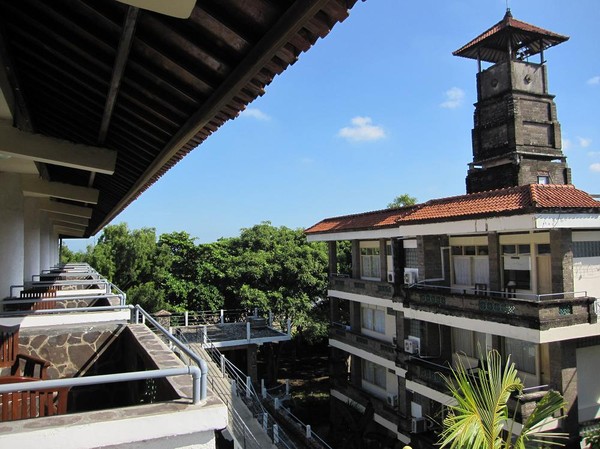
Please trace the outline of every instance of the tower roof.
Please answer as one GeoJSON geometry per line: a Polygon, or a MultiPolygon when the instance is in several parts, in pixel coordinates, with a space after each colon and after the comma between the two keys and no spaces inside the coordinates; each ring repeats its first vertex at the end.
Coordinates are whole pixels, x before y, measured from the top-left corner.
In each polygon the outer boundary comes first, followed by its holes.
{"type": "Polygon", "coordinates": [[[512,54],[522,58],[537,54],[548,48],[566,41],[569,37],[552,32],[513,18],[509,8],[502,20],[474,39],[453,53],[453,55],[490,62],[495,63],[506,60],[509,46],[511,47],[512,54]]]}

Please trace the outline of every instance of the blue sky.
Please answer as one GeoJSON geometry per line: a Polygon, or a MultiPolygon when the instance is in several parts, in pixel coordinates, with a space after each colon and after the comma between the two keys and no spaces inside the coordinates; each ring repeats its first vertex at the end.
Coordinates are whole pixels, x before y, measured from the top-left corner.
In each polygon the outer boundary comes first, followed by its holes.
{"type": "MultiPolygon", "coordinates": [[[[164,176],[112,222],[127,222],[131,228],[154,227],[158,233],[186,231],[203,243],[238,235],[239,230],[267,220],[278,226],[307,227],[327,217],[382,209],[399,194],[408,193],[422,202],[434,198],[464,194],[467,165],[472,159],[470,135],[473,124],[476,61],[452,56],[452,52],[500,20],[504,14],[507,0],[369,0],[357,3],[348,18],[268,86],[266,94],[252,103],[244,114],[224,126],[164,176]]],[[[600,0],[510,0],[513,17],[570,37],[569,41],[547,51],[550,93],[555,94],[565,153],[576,186],[591,193],[600,193],[600,10],[600,0]]],[[[67,243],[72,249],[83,249],[88,242],[72,240],[67,243]]]]}

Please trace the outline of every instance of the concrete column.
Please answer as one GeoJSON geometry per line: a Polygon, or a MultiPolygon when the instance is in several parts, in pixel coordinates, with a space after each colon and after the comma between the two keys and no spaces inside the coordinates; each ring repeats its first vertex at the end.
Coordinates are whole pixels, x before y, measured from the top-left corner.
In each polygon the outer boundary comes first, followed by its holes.
{"type": "Polygon", "coordinates": [[[253,344],[247,346],[246,355],[247,353],[247,374],[256,382],[258,378],[257,363],[257,350],[258,346],[253,344]]]}
{"type": "Polygon", "coordinates": [[[489,289],[492,291],[503,291],[503,287],[501,284],[501,255],[498,232],[490,232],[488,235],[488,246],[489,268],[489,289]]]}
{"type": "Polygon", "coordinates": [[[38,206],[38,199],[28,197],[24,199],[24,270],[23,277],[25,281],[31,280],[33,275],[39,273],[40,269],[40,212],[38,206]]]}
{"type": "Polygon", "coordinates": [[[578,423],[579,419],[578,414],[577,388],[578,382],[576,356],[577,348],[575,340],[568,340],[560,342],[553,342],[549,344],[550,366],[550,373],[552,386],[560,392],[567,404],[565,408],[567,416],[562,422],[563,431],[569,431],[569,440],[565,447],[572,448],[579,447],[578,423]]]}
{"type": "Polygon", "coordinates": [[[38,273],[49,268],[50,264],[50,224],[47,211],[41,211],[40,214],[40,265],[38,273]]]}
{"type": "Polygon", "coordinates": [[[12,173],[0,173],[0,299],[10,295],[10,285],[18,285],[23,283],[24,261],[24,217],[23,198],[20,175],[12,173]]]}
{"type": "Polygon", "coordinates": [[[569,229],[551,229],[550,234],[551,260],[552,282],[552,293],[569,292],[574,292],[573,264],[572,241],[572,231],[569,229]]]}
{"type": "Polygon", "coordinates": [[[328,246],[328,256],[329,272],[330,276],[338,273],[337,262],[337,241],[331,241],[327,242],[328,246]]]}

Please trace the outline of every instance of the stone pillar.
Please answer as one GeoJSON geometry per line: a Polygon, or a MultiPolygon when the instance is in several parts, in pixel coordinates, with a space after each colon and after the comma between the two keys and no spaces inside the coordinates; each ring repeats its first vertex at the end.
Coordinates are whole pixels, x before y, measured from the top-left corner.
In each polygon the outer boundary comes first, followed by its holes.
{"type": "Polygon", "coordinates": [[[19,285],[23,283],[24,263],[24,217],[23,198],[20,175],[12,173],[0,173],[0,295],[0,299],[10,295],[10,285],[19,285]]]}
{"type": "Polygon", "coordinates": [[[38,273],[49,268],[50,266],[50,223],[47,211],[41,211],[40,214],[40,265],[38,273]]]}
{"type": "Polygon", "coordinates": [[[572,240],[572,231],[569,229],[552,229],[550,233],[551,263],[552,281],[552,293],[569,292],[574,292],[573,265],[572,240]]]}
{"type": "Polygon", "coordinates": [[[352,255],[352,277],[358,280],[361,276],[360,261],[360,240],[352,240],[352,245],[351,249],[352,255]]]}
{"type": "Polygon", "coordinates": [[[578,420],[578,408],[577,395],[578,385],[576,355],[576,340],[569,340],[565,341],[549,343],[550,369],[551,383],[562,395],[567,404],[565,410],[567,417],[562,420],[563,424],[563,429],[569,430],[569,441],[565,446],[569,448],[579,447],[578,420]]]}
{"type": "Polygon", "coordinates": [[[27,197],[24,202],[24,270],[23,277],[26,282],[32,280],[32,275],[39,274],[40,270],[40,212],[38,206],[38,199],[27,197]]]}
{"type": "Polygon", "coordinates": [[[337,260],[337,241],[331,241],[327,242],[328,246],[328,256],[329,276],[334,275],[338,273],[337,260]]]}
{"type": "Polygon", "coordinates": [[[503,291],[503,287],[501,284],[501,250],[499,242],[499,237],[497,232],[490,232],[488,235],[488,246],[489,268],[489,291],[503,291]]]}
{"type": "Polygon", "coordinates": [[[252,344],[247,346],[246,355],[247,353],[247,375],[250,376],[253,382],[258,382],[257,355],[257,351],[258,345],[252,344]]]}
{"type": "Polygon", "coordinates": [[[354,301],[350,301],[350,322],[352,330],[356,332],[360,331],[361,327],[361,303],[354,301]]]}

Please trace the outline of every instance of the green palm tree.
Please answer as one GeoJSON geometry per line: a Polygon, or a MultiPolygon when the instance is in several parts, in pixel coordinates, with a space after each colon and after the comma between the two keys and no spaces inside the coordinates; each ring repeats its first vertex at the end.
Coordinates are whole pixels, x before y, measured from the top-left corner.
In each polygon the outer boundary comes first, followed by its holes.
{"type": "Polygon", "coordinates": [[[561,395],[555,391],[549,391],[540,401],[525,422],[519,435],[513,434],[514,415],[510,421],[507,403],[513,392],[522,393],[524,386],[518,375],[516,368],[509,358],[503,366],[501,354],[494,350],[487,353],[486,357],[481,356],[481,367],[476,374],[471,374],[460,361],[449,377],[443,377],[456,403],[451,409],[444,421],[444,428],[440,436],[439,444],[450,449],[523,449],[541,444],[556,446],[564,446],[557,439],[566,439],[566,434],[541,432],[541,426],[554,419],[554,415],[564,407],[565,403],[561,395]]]}

